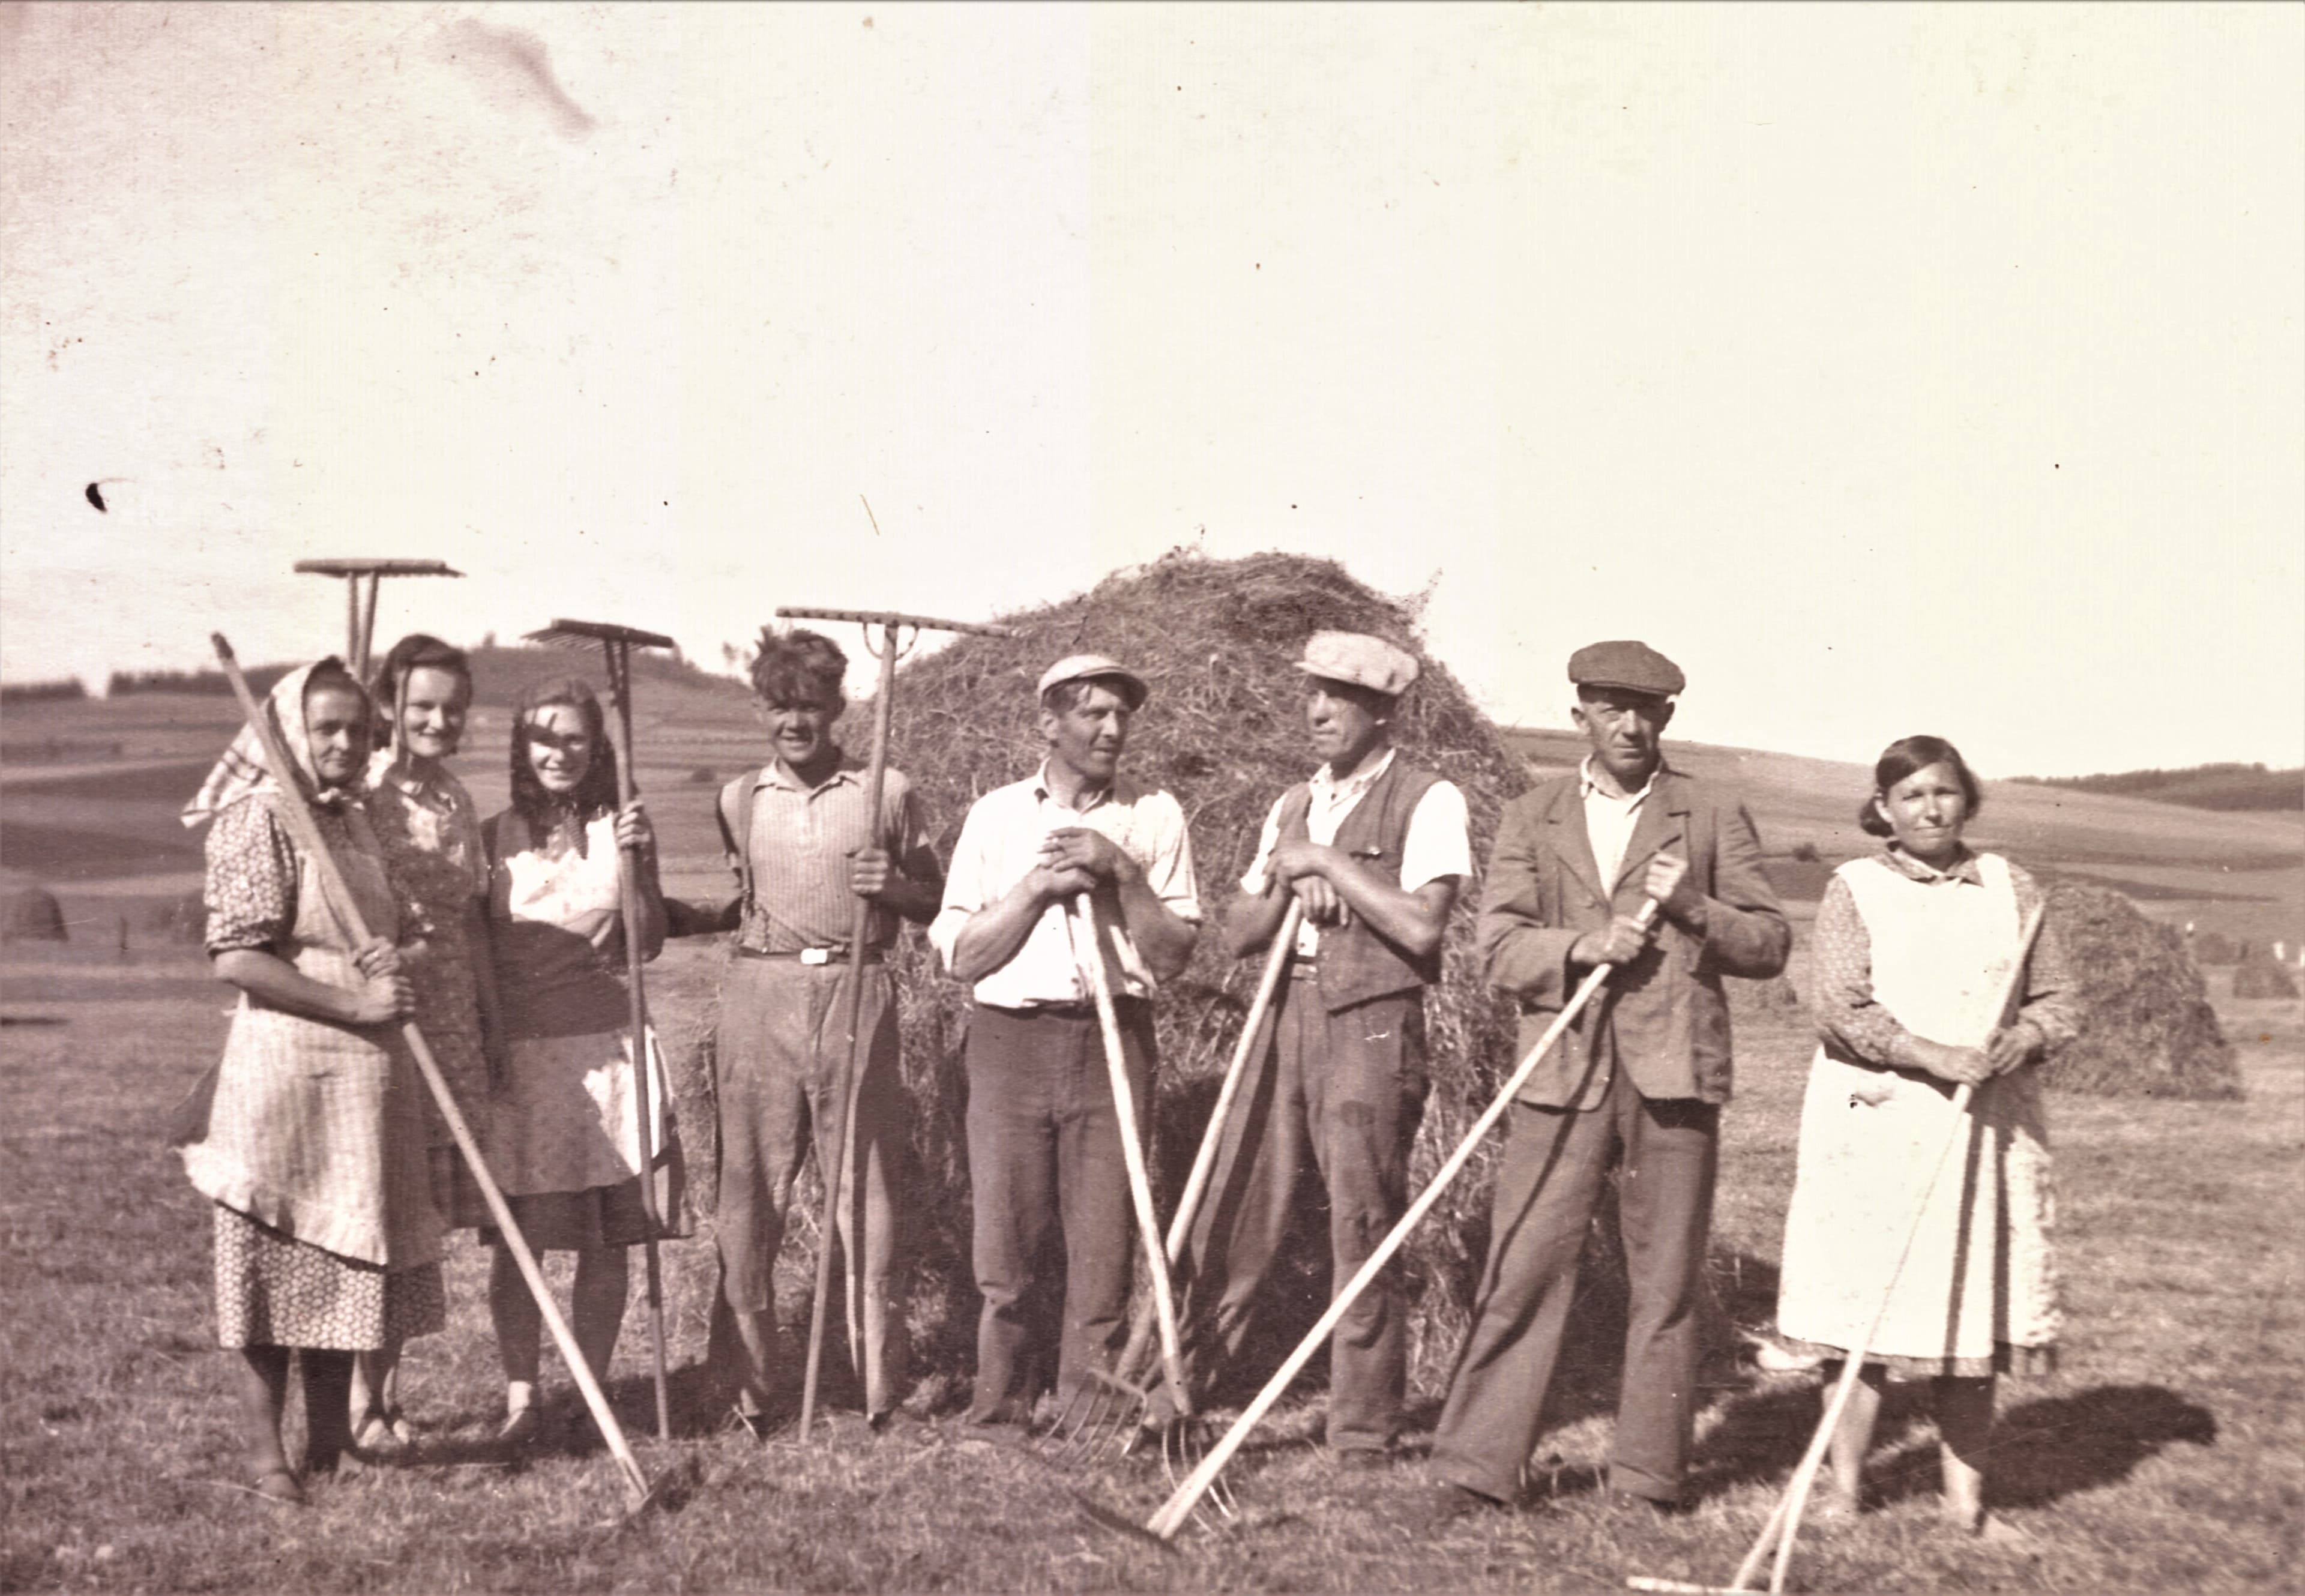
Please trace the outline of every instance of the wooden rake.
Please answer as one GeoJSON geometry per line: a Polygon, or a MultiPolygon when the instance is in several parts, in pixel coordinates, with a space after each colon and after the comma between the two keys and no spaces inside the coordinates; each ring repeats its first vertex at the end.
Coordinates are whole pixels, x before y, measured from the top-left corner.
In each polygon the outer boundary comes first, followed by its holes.
{"type": "MultiPolygon", "coordinates": [[[[671,1439],[666,1328],[659,1250],[662,1224],[657,1200],[654,1122],[642,925],[642,878],[644,863],[637,847],[620,850],[619,888],[625,956],[640,1161],[640,1191],[645,1225],[645,1291],[651,1328],[654,1400],[659,1439],[671,1439]]],[[[664,635],[612,624],[557,619],[548,627],[527,634],[530,641],[551,645],[586,647],[598,643],[604,651],[617,729],[620,809],[633,802],[637,794],[634,751],[631,651],[634,648],[675,649],[674,640],[664,635]]]]}
{"type": "MultiPolygon", "coordinates": [[[[848,1192],[855,1116],[869,1040],[863,1030],[863,969],[873,905],[859,896],[853,911],[846,1012],[849,1050],[835,1089],[842,1114],[831,1138],[834,1148],[833,1167],[820,1172],[824,1180],[823,1210],[817,1256],[799,1426],[800,1439],[807,1440],[812,1423],[819,1388],[833,1251],[842,1229],[836,1216],[855,1212],[848,1192]]],[[[863,626],[866,649],[880,663],[867,784],[867,814],[878,837],[896,683],[895,665],[923,629],[1005,638],[1014,636],[1013,629],[889,612],[778,607],[778,618],[849,621],[863,626]],[[899,630],[909,630],[913,637],[899,642],[899,630]]],[[[846,1292],[851,1326],[861,1326],[861,1275],[856,1259],[849,1260],[846,1292]]],[[[862,1375],[863,1348],[852,1346],[851,1352],[862,1375]]],[[[851,1238],[861,1238],[862,1222],[845,1227],[851,1238]]]]}
{"type": "MultiPolygon", "coordinates": [[[[1807,1500],[1861,1374],[1864,1361],[1892,1303],[1895,1288],[1915,1245],[1937,1184],[1954,1149],[1968,1141],[1977,1127],[1969,1112],[1975,1088],[1963,1082],[1949,1099],[1947,1133],[1917,1200],[1913,1221],[1884,1288],[1880,1303],[1858,1344],[1847,1350],[1841,1372],[1806,1451],[1758,1536],[1727,1587],[1714,1587],[1647,1575],[1629,1575],[1627,1587],[1644,1592],[1698,1592],[1722,1596],[1761,1590],[1751,1583],[1773,1549],[1775,1554],[1767,1592],[1782,1593],[1807,1500]]],[[[2008,973],[1996,1011],[2003,1023],[2020,995],[2028,960],[2043,922],[2043,910],[2037,908],[2021,929],[2019,951],[2008,973]]]]}
{"type": "Polygon", "coordinates": [[[344,577],[348,605],[346,659],[358,680],[367,682],[380,580],[387,576],[437,576],[459,577],[463,574],[437,559],[319,558],[296,561],[293,568],[297,573],[344,577]]]}
{"type": "MultiPolygon", "coordinates": [[[[647,1506],[653,1487],[634,1456],[603,1392],[557,1307],[541,1271],[421,1029],[413,1019],[403,1021],[399,1031],[475,1182],[620,1472],[630,1513],[647,1506]]],[[[220,633],[210,636],[217,656],[285,800],[278,807],[283,820],[319,871],[323,890],[340,912],[347,931],[357,944],[366,944],[372,935],[309,807],[294,768],[246,680],[226,640],[220,633]]]]}

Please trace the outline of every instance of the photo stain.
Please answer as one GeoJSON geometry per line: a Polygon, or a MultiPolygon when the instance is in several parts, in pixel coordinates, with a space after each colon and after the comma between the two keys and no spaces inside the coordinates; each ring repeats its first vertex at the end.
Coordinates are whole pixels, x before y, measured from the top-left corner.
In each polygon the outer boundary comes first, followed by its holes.
{"type": "Polygon", "coordinates": [[[84,488],[84,495],[88,502],[97,510],[101,513],[108,513],[98,482],[91,481],[84,488]]]}

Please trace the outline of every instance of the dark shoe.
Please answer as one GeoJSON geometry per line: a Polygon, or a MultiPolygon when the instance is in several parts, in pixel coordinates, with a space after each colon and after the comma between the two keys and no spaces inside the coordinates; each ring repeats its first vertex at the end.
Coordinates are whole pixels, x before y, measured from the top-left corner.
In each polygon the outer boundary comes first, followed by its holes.
{"type": "Polygon", "coordinates": [[[890,1409],[866,1415],[864,1422],[866,1430],[872,1436],[882,1439],[917,1439],[924,1426],[920,1419],[902,1409],[890,1409]]]}
{"type": "Polygon", "coordinates": [[[1388,1450],[1374,1448],[1357,1448],[1339,1451],[1333,1454],[1334,1466],[1340,1471],[1350,1473],[1377,1473],[1390,1470],[1396,1459],[1396,1455],[1388,1450]]]}
{"type": "Polygon", "coordinates": [[[1027,1446],[1029,1439],[1026,1426],[1021,1422],[1002,1417],[981,1418],[971,1416],[956,1422],[949,1431],[952,1439],[960,1445],[993,1447],[1007,1450],[1023,1449],[1027,1446]]]}
{"type": "Polygon", "coordinates": [[[1688,1504],[1680,1498],[1657,1498],[1612,1488],[1607,1494],[1609,1502],[1613,1506],[1640,1509],[1659,1517],[1679,1516],[1688,1512],[1688,1504]]]}
{"type": "Polygon", "coordinates": [[[1504,1506],[1496,1499],[1454,1482],[1442,1481],[1426,1485],[1413,1499],[1405,1515],[1408,1528],[1421,1535],[1441,1532],[1465,1519],[1504,1506]]]}

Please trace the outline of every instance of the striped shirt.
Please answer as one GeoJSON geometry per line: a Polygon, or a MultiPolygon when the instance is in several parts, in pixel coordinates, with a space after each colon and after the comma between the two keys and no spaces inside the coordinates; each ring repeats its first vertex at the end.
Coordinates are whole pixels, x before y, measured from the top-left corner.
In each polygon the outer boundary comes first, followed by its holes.
{"type": "MultiPolygon", "coordinates": [[[[956,846],[940,911],[928,934],[948,970],[960,931],[973,915],[999,900],[1038,865],[1042,841],[1056,830],[1076,827],[1095,829],[1118,845],[1143,870],[1148,887],[1173,914],[1194,924],[1202,919],[1186,819],[1177,798],[1165,791],[1144,792],[1123,776],[1077,812],[1055,799],[1048,785],[1046,763],[1033,777],[986,793],[970,809],[956,846]]],[[[1065,904],[1054,902],[1045,908],[1024,943],[1009,961],[974,984],[974,994],[979,1003],[1014,1008],[1086,1001],[1091,992],[1074,955],[1065,904]]],[[[1110,932],[1119,966],[1114,991],[1150,998],[1158,985],[1113,907],[1109,891],[1100,891],[1096,901],[1111,921],[1110,932]]]]}
{"type": "MultiPolygon", "coordinates": [[[[844,768],[813,788],[806,786],[778,760],[750,777],[751,824],[742,857],[731,831],[732,816],[741,825],[746,777],[730,785],[716,811],[730,867],[743,887],[747,857],[751,866],[751,894],[744,906],[737,946],[748,951],[790,955],[812,948],[848,948],[857,898],[850,887],[850,856],[877,843],[867,818],[866,773],[844,768]]],[[[885,771],[878,845],[889,852],[895,869],[914,880],[934,881],[939,872],[917,800],[903,773],[891,768],[885,771]]],[[[868,921],[867,946],[885,949],[896,938],[897,916],[876,904],[868,921]]]]}

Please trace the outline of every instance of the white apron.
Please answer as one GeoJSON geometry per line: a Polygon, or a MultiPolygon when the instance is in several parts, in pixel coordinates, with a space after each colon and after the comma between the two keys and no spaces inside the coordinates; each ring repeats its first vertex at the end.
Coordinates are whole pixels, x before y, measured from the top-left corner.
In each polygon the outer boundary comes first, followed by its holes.
{"type": "MultiPolygon", "coordinates": [[[[1948,1137],[1955,1130],[1951,1082],[1867,1065],[1822,1046],[1814,1057],[1803,1108],[1795,1186],[1788,1215],[1777,1328],[1785,1336],[1844,1350],[1866,1337],[1909,1234],[1915,1239],[1869,1351],[1875,1356],[1944,1362],[1943,1373],[1988,1373],[1997,1343],[2029,1348],[2053,1344],[2061,1322],[2050,1239],[2054,1212],[2037,1070],[2031,1065],[1987,1080],[1974,1091],[1963,1134],[1944,1159],[1918,1228],[1913,1219],[1948,1137]]],[[[1867,930],[1874,996],[1909,1032],[1949,1046],[1982,1047],[2000,1020],[2000,999],[2019,955],[2022,930],[2008,862],[1989,853],[1977,857],[1984,886],[1917,882],[1878,857],[1859,858],[1839,868],[1867,930]]]]}

